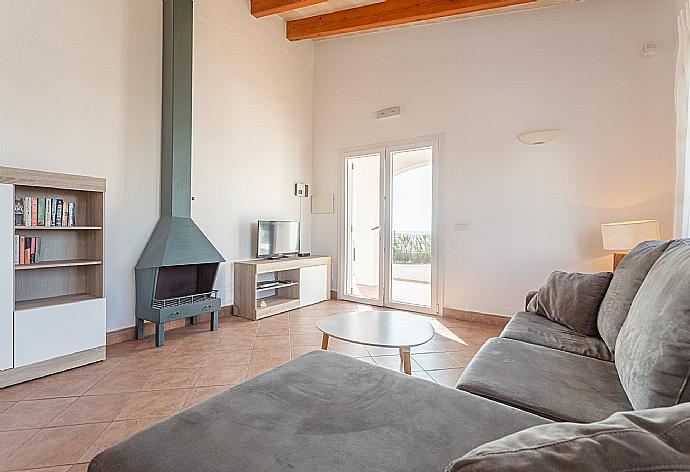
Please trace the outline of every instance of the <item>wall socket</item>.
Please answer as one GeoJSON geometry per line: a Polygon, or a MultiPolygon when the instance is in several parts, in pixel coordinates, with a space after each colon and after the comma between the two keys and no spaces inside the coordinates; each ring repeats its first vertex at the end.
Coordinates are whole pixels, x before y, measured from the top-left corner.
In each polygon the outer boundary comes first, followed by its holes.
{"type": "Polygon", "coordinates": [[[470,222],[466,221],[461,221],[463,222],[458,222],[453,224],[453,231],[456,232],[465,232],[470,231],[471,227],[470,222]]]}

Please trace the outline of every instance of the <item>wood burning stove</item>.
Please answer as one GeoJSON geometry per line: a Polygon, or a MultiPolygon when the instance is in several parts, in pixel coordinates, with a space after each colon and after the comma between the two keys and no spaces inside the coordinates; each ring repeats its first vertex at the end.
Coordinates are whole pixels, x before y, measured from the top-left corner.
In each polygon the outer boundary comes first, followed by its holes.
{"type": "Polygon", "coordinates": [[[217,329],[221,301],[213,287],[220,263],[226,261],[191,218],[191,147],[192,125],[192,62],[193,0],[163,0],[163,37],[161,185],[160,218],[135,268],[136,296],[137,339],[144,338],[144,320],[156,323],[156,347],[164,344],[163,322],[189,317],[194,325],[200,313],[211,312],[210,330],[217,329]]]}
{"type": "Polygon", "coordinates": [[[144,319],[156,323],[156,346],[162,346],[164,342],[164,336],[163,323],[183,318],[191,318],[192,325],[197,323],[197,314],[211,312],[211,330],[217,329],[219,311],[221,307],[221,301],[213,287],[219,264],[215,263],[206,263],[172,266],[156,267],[136,270],[137,294],[137,338],[141,340],[144,336],[144,319]]]}

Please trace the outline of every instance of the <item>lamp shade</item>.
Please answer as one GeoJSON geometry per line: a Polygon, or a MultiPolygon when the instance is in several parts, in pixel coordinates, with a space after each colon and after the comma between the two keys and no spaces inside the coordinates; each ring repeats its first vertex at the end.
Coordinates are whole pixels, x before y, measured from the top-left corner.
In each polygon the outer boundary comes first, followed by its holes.
{"type": "Polygon", "coordinates": [[[643,220],[639,221],[632,221],[603,224],[601,226],[603,245],[605,250],[621,252],[628,252],[638,244],[643,241],[659,239],[659,234],[658,225],[656,220],[643,220]]]}

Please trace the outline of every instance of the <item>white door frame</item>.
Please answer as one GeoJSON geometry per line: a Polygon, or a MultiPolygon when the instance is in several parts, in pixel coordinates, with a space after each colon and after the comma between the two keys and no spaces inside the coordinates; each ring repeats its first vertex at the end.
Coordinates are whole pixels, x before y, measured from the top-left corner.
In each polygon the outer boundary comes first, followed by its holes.
{"type": "Polygon", "coordinates": [[[340,299],[425,313],[443,315],[444,275],[442,264],[444,248],[444,187],[443,168],[445,148],[445,136],[440,134],[436,135],[393,141],[366,146],[361,146],[342,149],[340,153],[339,203],[338,234],[338,295],[340,299]],[[418,147],[433,147],[432,176],[433,193],[432,200],[433,209],[432,222],[432,300],[430,310],[424,307],[392,302],[390,298],[391,275],[390,254],[391,243],[390,218],[390,203],[386,197],[391,191],[392,164],[389,153],[418,147]],[[348,238],[346,232],[348,217],[346,213],[349,206],[347,200],[347,158],[377,153],[381,154],[381,183],[384,194],[381,203],[380,223],[383,237],[379,238],[380,247],[379,300],[362,299],[346,295],[347,259],[347,250],[348,238]]]}

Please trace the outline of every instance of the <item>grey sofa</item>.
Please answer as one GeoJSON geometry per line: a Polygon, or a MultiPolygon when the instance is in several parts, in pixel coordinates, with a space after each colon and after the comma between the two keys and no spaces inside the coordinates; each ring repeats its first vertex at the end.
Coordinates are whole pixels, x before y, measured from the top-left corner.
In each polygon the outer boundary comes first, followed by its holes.
{"type": "MultiPolygon", "coordinates": [[[[519,312],[512,318],[499,337],[489,340],[479,351],[464,371],[457,384],[458,389],[525,410],[555,421],[590,422],[603,420],[615,412],[673,405],[690,399],[688,380],[690,374],[690,321],[690,240],[643,242],[623,259],[616,271],[599,309],[597,324],[601,336],[586,336],[533,312],[519,312]],[[649,402],[647,397],[654,397],[657,390],[668,391],[667,398],[649,402]],[[638,366],[645,366],[642,372],[635,372],[638,366]]],[[[527,295],[527,306],[536,292],[527,295]]]]}
{"type": "Polygon", "coordinates": [[[518,312],[499,337],[487,341],[467,367],[454,390],[330,352],[314,351],[232,388],[131,437],[96,456],[88,467],[89,472],[237,471],[250,472],[288,470],[303,472],[419,471],[514,470],[589,470],[566,465],[581,458],[596,458],[595,463],[612,463],[621,471],[626,460],[643,470],[690,470],[690,408],[679,403],[689,400],[690,352],[690,245],[688,241],[644,243],[625,258],[614,275],[598,314],[600,336],[585,337],[533,313],[518,312]],[[590,423],[630,410],[600,423],[590,423]],[[489,466],[476,465],[488,460],[489,466]]]}

